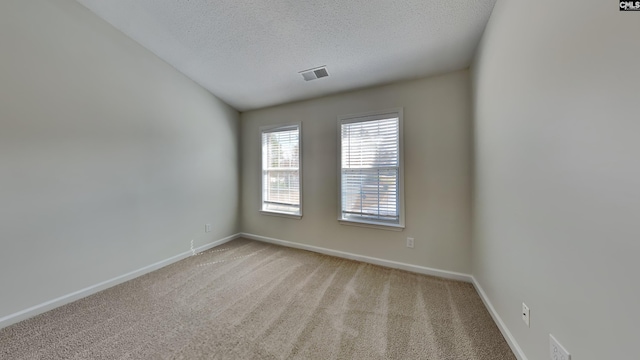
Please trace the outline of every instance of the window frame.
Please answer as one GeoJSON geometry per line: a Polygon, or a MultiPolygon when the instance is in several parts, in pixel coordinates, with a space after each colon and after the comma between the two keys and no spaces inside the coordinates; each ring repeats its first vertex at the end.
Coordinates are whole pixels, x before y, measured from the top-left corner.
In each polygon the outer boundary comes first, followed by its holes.
{"type": "Polygon", "coordinates": [[[259,212],[265,215],[276,216],[297,219],[301,219],[303,214],[303,182],[302,143],[302,122],[293,122],[295,123],[278,124],[274,125],[260,126],[259,131],[260,157],[260,195],[259,212]],[[265,178],[264,173],[265,169],[264,164],[264,159],[262,138],[264,133],[292,130],[293,129],[298,129],[298,173],[299,195],[299,212],[295,213],[282,211],[266,210],[264,208],[264,197],[265,193],[264,186],[264,182],[265,178]]]}
{"type": "Polygon", "coordinates": [[[337,155],[338,200],[338,220],[340,224],[396,231],[402,231],[405,227],[404,165],[404,147],[403,124],[403,107],[355,114],[337,116],[337,122],[337,155]],[[399,145],[399,151],[398,155],[399,159],[398,174],[398,202],[399,220],[398,224],[354,219],[347,219],[343,218],[342,207],[343,194],[342,185],[342,124],[388,119],[392,117],[397,117],[399,125],[399,133],[398,137],[399,145]]]}

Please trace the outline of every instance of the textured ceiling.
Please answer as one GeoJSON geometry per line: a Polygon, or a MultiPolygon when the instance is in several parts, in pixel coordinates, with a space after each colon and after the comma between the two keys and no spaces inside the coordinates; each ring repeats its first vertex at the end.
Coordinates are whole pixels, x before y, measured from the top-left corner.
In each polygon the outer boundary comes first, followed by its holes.
{"type": "Polygon", "coordinates": [[[83,5],[232,106],[243,111],[364,87],[462,69],[469,65],[496,0],[453,1],[449,0],[269,0],[77,0],[83,5]],[[305,82],[297,72],[326,64],[330,77],[305,82]]]}

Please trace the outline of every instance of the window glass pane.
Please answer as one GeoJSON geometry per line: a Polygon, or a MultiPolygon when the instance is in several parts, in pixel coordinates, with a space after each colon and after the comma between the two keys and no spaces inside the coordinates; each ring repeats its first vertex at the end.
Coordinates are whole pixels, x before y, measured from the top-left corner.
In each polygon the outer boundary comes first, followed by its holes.
{"type": "Polygon", "coordinates": [[[399,125],[398,118],[379,120],[342,124],[342,168],[363,168],[387,166],[392,166],[397,167],[399,163],[399,125]]]}
{"type": "Polygon", "coordinates": [[[287,213],[300,214],[300,179],[299,166],[300,156],[299,127],[288,127],[262,132],[263,165],[262,196],[262,210],[287,213]]]}
{"type": "Polygon", "coordinates": [[[386,119],[345,123],[341,124],[341,173],[342,219],[349,220],[359,220],[399,224],[400,220],[399,201],[399,148],[399,117],[386,119]]]}
{"type": "Polygon", "coordinates": [[[263,144],[267,144],[267,168],[299,168],[298,129],[294,130],[291,130],[263,133],[263,144]]]}
{"type": "Polygon", "coordinates": [[[344,170],[342,175],[343,213],[346,218],[351,218],[360,217],[372,220],[388,221],[397,223],[399,221],[398,206],[398,169],[363,169],[355,171],[344,170]]]}
{"type": "Polygon", "coordinates": [[[269,202],[275,202],[290,205],[299,205],[299,181],[298,183],[299,176],[297,170],[267,170],[266,173],[267,180],[266,184],[267,197],[265,200],[269,202]]]}

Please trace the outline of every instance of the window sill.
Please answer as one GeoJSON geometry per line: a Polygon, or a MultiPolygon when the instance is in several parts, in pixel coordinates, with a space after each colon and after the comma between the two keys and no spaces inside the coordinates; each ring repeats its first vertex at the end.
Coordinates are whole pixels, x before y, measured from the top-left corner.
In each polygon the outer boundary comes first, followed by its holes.
{"type": "Polygon", "coordinates": [[[381,224],[382,223],[366,222],[356,221],[350,220],[338,219],[339,223],[343,225],[362,227],[371,228],[390,231],[395,231],[399,232],[404,230],[405,226],[403,225],[381,224]]]}
{"type": "Polygon", "coordinates": [[[302,215],[293,214],[289,213],[275,212],[271,211],[259,210],[260,213],[264,215],[282,217],[300,220],[302,217],[302,215]]]}

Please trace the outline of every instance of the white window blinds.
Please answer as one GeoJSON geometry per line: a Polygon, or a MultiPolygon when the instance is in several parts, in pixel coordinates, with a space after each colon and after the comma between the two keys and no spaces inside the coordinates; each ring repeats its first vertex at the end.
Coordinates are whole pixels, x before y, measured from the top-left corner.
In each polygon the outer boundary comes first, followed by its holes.
{"type": "Polygon", "coordinates": [[[301,215],[300,197],[300,125],[285,126],[262,131],[262,211],[281,213],[295,215],[301,215]]]}
{"type": "Polygon", "coordinates": [[[400,149],[400,117],[393,117],[371,120],[351,119],[341,121],[341,220],[347,220],[380,224],[401,225],[400,176],[401,172],[400,149]]]}

